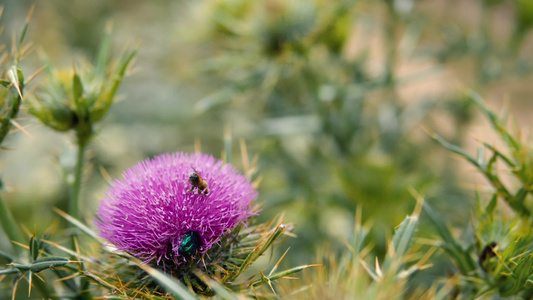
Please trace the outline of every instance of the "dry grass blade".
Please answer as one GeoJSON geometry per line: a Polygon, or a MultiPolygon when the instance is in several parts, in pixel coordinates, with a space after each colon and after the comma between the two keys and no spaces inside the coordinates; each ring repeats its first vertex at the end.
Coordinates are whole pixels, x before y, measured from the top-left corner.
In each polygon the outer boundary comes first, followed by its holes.
{"type": "Polygon", "coordinates": [[[156,269],[144,264],[136,259],[133,260],[133,262],[138,266],[145,271],[151,276],[163,287],[169,292],[180,299],[187,300],[194,300],[198,298],[179,281],[167,275],[156,269]]]}
{"type": "Polygon", "coordinates": [[[32,139],[33,139],[33,136],[22,126],[17,122],[15,120],[11,119],[10,121],[12,125],[13,125],[27,136],[32,139]]]}
{"type": "Polygon", "coordinates": [[[57,208],[54,208],[54,211],[61,216],[66,219],[66,220],[80,229],[85,233],[88,235],[101,243],[104,243],[103,239],[102,239],[98,236],[97,236],[95,232],[85,225],[78,220],[74,218],[68,214],[57,208]]]}
{"type": "Polygon", "coordinates": [[[87,277],[92,279],[98,283],[99,284],[113,291],[121,291],[119,288],[107,282],[101,278],[90,272],[86,271],[82,273],[87,277]]]}
{"type": "Polygon", "coordinates": [[[272,269],[270,273],[269,272],[269,276],[270,276],[276,271],[280,264],[283,259],[286,255],[290,249],[290,246],[284,253],[272,269]]]}
{"type": "Polygon", "coordinates": [[[238,295],[234,294],[231,290],[229,290],[221,284],[215,280],[210,278],[206,274],[199,272],[195,272],[196,276],[197,276],[205,282],[206,282],[211,289],[213,289],[216,293],[217,298],[231,300],[235,300],[239,299],[238,295]]]}

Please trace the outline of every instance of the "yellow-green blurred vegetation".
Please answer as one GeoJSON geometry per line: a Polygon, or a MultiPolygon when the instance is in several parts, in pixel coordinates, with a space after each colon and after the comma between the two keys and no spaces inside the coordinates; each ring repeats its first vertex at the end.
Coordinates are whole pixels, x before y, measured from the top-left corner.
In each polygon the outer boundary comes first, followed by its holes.
{"type": "MultiPolygon", "coordinates": [[[[467,236],[475,203],[473,186],[487,187],[485,179],[473,180],[476,172],[432,140],[425,128],[470,151],[477,146],[476,137],[490,142],[489,125],[464,90],[475,89],[498,114],[505,101],[517,118],[517,127],[530,125],[533,60],[533,1],[524,0],[509,1],[413,0],[350,1],[300,0],[105,1],[62,0],[52,1],[3,0],[4,13],[0,21],[4,29],[0,41],[8,46],[13,32],[19,31],[31,7],[35,6],[26,39],[31,43],[31,50],[20,66],[29,75],[50,62],[59,73],[95,59],[106,28],[112,31],[111,48],[116,55],[126,46],[141,43],[132,65],[106,118],[95,128],[96,136],[88,149],[81,193],[82,217],[90,223],[111,179],[138,161],[160,153],[198,150],[224,158],[242,170],[255,159],[260,204],[265,205],[258,219],[266,222],[281,213],[294,225],[296,238],[289,238],[278,251],[291,247],[283,263],[290,266],[323,262],[343,251],[354,233],[355,216],[358,211],[369,232],[365,242],[379,258],[384,257],[395,227],[416,207],[415,190],[443,218],[467,236]]],[[[28,134],[15,129],[2,144],[0,169],[5,198],[14,215],[26,228],[42,231],[58,219],[52,208],[67,209],[68,193],[64,169],[75,165],[74,132],[66,135],[44,127],[24,105],[17,121],[28,134]]],[[[409,288],[395,286],[391,293],[402,293],[419,285],[428,287],[448,270],[443,253],[438,252],[432,267],[409,288]]],[[[38,74],[29,93],[38,96],[43,94],[46,74],[38,74]]],[[[432,238],[434,230],[422,212],[418,235],[432,238]]],[[[342,289],[330,293],[325,287],[314,296],[350,293],[342,289]]],[[[360,299],[376,295],[357,291],[360,299]]],[[[9,242],[1,237],[0,249],[9,242]]]]}

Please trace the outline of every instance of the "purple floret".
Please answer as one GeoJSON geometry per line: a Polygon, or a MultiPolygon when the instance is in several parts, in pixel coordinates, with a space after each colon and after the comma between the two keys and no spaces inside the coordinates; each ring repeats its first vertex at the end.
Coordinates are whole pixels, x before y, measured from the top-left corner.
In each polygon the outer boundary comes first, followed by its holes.
{"type": "Polygon", "coordinates": [[[258,196],[250,181],[233,167],[209,155],[197,153],[196,154],[181,153],[165,154],[140,162],[122,174],[123,179],[114,181],[100,204],[95,221],[99,234],[120,249],[130,253],[148,262],[155,259],[159,265],[161,259],[172,260],[178,264],[185,259],[178,251],[183,235],[188,232],[195,231],[199,234],[202,243],[198,251],[198,255],[206,252],[237,224],[245,222],[252,214],[252,202],[258,196]],[[208,184],[209,192],[204,194],[196,188],[187,193],[191,186],[188,180],[189,174],[193,171],[193,167],[208,184]]]}

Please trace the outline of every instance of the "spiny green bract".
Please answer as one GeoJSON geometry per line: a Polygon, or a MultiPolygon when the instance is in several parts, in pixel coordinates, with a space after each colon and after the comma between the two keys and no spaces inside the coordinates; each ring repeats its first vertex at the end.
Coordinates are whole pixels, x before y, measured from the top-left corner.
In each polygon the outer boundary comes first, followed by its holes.
{"type": "Polygon", "coordinates": [[[36,92],[30,99],[29,112],[37,117],[43,124],[59,131],[75,130],[79,141],[84,143],[92,136],[95,124],[103,118],[113,103],[115,95],[130,63],[137,52],[136,48],[124,51],[114,63],[109,63],[110,31],[108,30],[103,40],[95,65],[83,62],[78,71],[74,66],[72,70],[63,70],[59,71],[52,69],[50,61],[44,60],[47,78],[41,89],[36,92]]]}

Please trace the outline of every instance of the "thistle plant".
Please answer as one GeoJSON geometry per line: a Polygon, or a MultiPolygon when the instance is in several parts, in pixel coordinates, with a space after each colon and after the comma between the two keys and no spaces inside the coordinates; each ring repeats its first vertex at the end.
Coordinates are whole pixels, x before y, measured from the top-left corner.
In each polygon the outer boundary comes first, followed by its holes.
{"type": "Polygon", "coordinates": [[[479,107],[490,123],[493,129],[504,143],[507,149],[501,149],[482,141],[476,157],[472,156],[459,147],[448,142],[439,135],[432,133],[433,138],[449,150],[457,154],[469,162],[485,177],[492,187],[490,200],[486,204],[477,192],[477,210],[471,223],[473,235],[468,235],[465,242],[461,242],[453,235],[443,219],[428,204],[424,208],[442,240],[442,247],[454,264],[453,272],[457,272],[459,280],[455,283],[455,294],[462,298],[483,298],[514,297],[521,299],[529,299],[533,294],[533,238],[531,208],[531,184],[533,180],[531,152],[527,143],[522,141],[506,127],[506,118],[500,117],[485,105],[478,94],[470,91],[469,96],[479,107]],[[515,179],[514,183],[504,179],[508,173],[515,179]]]}
{"type": "MultiPolygon", "coordinates": [[[[19,67],[19,63],[29,49],[24,44],[25,38],[31,16],[31,12],[27,18],[18,40],[14,36],[11,52],[7,52],[5,44],[0,46],[0,146],[14,126],[22,130],[22,126],[17,123],[16,118],[20,110],[27,84],[31,81],[34,75],[25,80],[23,72],[19,67]]],[[[20,243],[24,242],[24,238],[7,205],[0,194],[0,223],[3,229],[11,241],[20,243]]],[[[0,177],[0,193],[3,189],[3,185],[0,177]]],[[[0,7],[0,17],[3,11],[0,7]]],[[[17,252],[20,249],[15,248],[17,252]]],[[[1,147],[2,151],[5,148],[1,147]]]]}
{"type": "MultiPolygon", "coordinates": [[[[7,218],[9,211],[3,210],[2,226],[20,249],[27,249],[27,255],[14,256],[1,252],[1,256],[10,262],[0,269],[0,278],[13,277],[13,298],[17,295],[18,283],[23,279],[28,279],[30,296],[34,285],[45,298],[65,298],[88,299],[120,291],[127,298],[168,298],[172,295],[187,298],[195,297],[193,293],[234,297],[238,294],[263,295],[257,289],[263,285],[273,286],[273,282],[309,267],[308,265],[277,272],[280,260],[266,276],[261,272],[247,279],[240,279],[246,270],[284,235],[288,234],[293,227],[279,220],[264,224],[254,224],[251,219],[260,211],[254,201],[257,195],[250,180],[228,164],[207,155],[178,153],[160,156],[140,163],[124,173],[124,178],[113,183],[97,213],[95,232],[81,221],[79,200],[85,151],[96,131],[98,122],[103,119],[113,102],[119,86],[137,50],[125,50],[109,68],[110,35],[107,31],[95,64],[81,63],[69,71],[55,71],[45,59],[46,81],[29,100],[27,110],[45,125],[60,132],[73,131],[78,152],[75,168],[66,176],[70,189],[68,213],[57,211],[76,228],[95,239],[98,253],[88,253],[84,244],[81,249],[77,234],[67,233],[71,245],[66,247],[53,239],[59,233],[52,229],[39,236],[34,232],[26,247],[22,235],[12,237],[16,223],[12,217],[7,218]],[[60,281],[60,285],[49,284],[54,277],[60,281]]],[[[2,124],[13,124],[21,103],[25,81],[20,70],[14,66],[7,71],[9,79],[1,83],[11,89],[13,100],[1,102],[7,106],[5,119],[2,114],[2,124]]],[[[3,126],[2,132],[10,130],[3,126]]]]}
{"type": "Polygon", "coordinates": [[[416,194],[417,204],[412,214],[407,216],[397,228],[392,238],[387,240],[387,254],[381,258],[373,254],[372,245],[369,241],[369,226],[362,223],[362,210],[358,210],[351,238],[346,243],[348,248],[337,255],[326,249],[319,251],[319,261],[321,265],[303,276],[305,282],[302,288],[295,291],[293,286],[282,284],[282,289],[285,295],[289,295],[293,298],[319,299],[443,299],[450,292],[448,287],[434,285],[431,289],[408,290],[408,281],[412,279],[413,275],[430,267],[429,261],[435,251],[435,246],[429,249],[423,248],[421,243],[417,242],[416,237],[418,230],[423,202],[422,198],[416,194]]]}
{"type": "Polygon", "coordinates": [[[251,183],[228,164],[223,165],[222,160],[216,160],[211,156],[199,154],[175,153],[160,156],[141,162],[123,173],[124,179],[115,181],[100,205],[95,223],[101,235],[120,249],[130,253],[146,262],[154,260],[156,264],[168,268],[186,263],[192,259],[203,256],[206,252],[235,226],[243,224],[253,214],[252,202],[258,194],[253,189],[251,183]],[[199,179],[207,183],[209,187],[201,191],[190,177],[199,179]]]}
{"type": "MultiPolygon", "coordinates": [[[[64,266],[69,263],[69,259],[61,257],[43,257],[40,248],[43,244],[41,237],[37,238],[35,231],[29,241],[28,247],[24,245],[27,240],[22,233],[3,197],[0,196],[0,225],[13,245],[13,252],[7,251],[0,251],[0,257],[9,262],[8,266],[0,268],[0,278],[7,276],[14,276],[14,298],[17,284],[24,278],[28,280],[30,287],[29,295],[34,277],[38,279],[35,283],[43,296],[50,299],[51,295],[50,290],[37,273],[47,269],[64,266]]],[[[35,77],[37,73],[25,79],[23,72],[19,67],[19,63],[29,49],[23,44],[31,17],[31,11],[23,26],[19,39],[14,38],[11,52],[7,53],[4,46],[0,47],[0,119],[0,145],[14,126],[24,131],[23,127],[15,120],[25,99],[25,93],[28,83],[35,77]]],[[[0,192],[4,190],[0,178],[0,192]]]]}
{"type": "MultiPolygon", "coordinates": [[[[45,91],[40,91],[30,97],[27,105],[28,111],[49,127],[59,131],[75,130],[76,136],[76,143],[78,147],[77,164],[68,177],[70,189],[69,212],[79,219],[79,196],[81,185],[85,150],[95,131],[94,127],[105,115],[113,102],[114,97],[130,63],[136,53],[136,49],[125,51],[108,71],[110,44],[109,30],[105,37],[95,66],[84,65],[80,74],[75,69],[68,75],[68,79],[54,72],[49,64],[46,69],[48,78],[45,91]]],[[[28,247],[20,246],[26,244],[24,237],[18,231],[18,226],[1,198],[0,205],[2,226],[11,240],[16,243],[17,256],[6,254],[2,255],[11,263],[6,267],[1,269],[0,273],[14,275],[19,278],[13,288],[13,297],[15,296],[19,280],[26,277],[29,282],[29,295],[34,282],[46,299],[58,292],[50,285],[44,283],[47,276],[42,274],[54,273],[58,277],[63,277],[65,271],[57,268],[67,265],[71,260],[66,257],[53,256],[44,246],[44,238],[33,236],[28,247]],[[24,256],[24,248],[30,252],[24,256]],[[37,276],[39,280],[31,280],[37,276]],[[51,272],[41,272],[46,270],[51,272]]],[[[11,125],[18,125],[14,120],[23,100],[23,92],[27,82],[17,65],[24,50],[22,45],[29,22],[28,16],[18,43],[13,48],[12,60],[13,65],[3,73],[2,84],[10,93],[2,91],[2,96],[11,97],[6,100],[2,98],[2,106],[7,105],[7,109],[1,114],[0,142],[9,131],[11,125]],[[4,79],[6,73],[8,78],[4,79]]],[[[76,279],[65,280],[65,284],[75,297],[82,299],[92,299],[92,295],[86,290],[89,283],[86,279],[76,279]]],[[[77,239],[72,239],[72,246],[77,248],[77,239]]],[[[2,56],[6,61],[10,56],[2,56]]],[[[35,77],[31,76],[28,81],[35,77]]]]}
{"type": "MultiPolygon", "coordinates": [[[[216,293],[216,288],[211,285],[212,278],[234,290],[240,290],[259,286],[263,281],[268,282],[287,276],[306,267],[301,267],[278,274],[273,273],[255,280],[237,284],[236,280],[244,270],[273,244],[274,240],[290,230],[289,225],[278,223],[274,226],[249,224],[248,220],[259,211],[254,201],[257,195],[250,180],[237,172],[232,166],[205,154],[174,153],[163,155],[141,162],[124,172],[122,180],[115,180],[100,205],[95,222],[99,234],[128,255],[137,258],[143,265],[150,265],[187,285],[195,292],[209,295],[216,293]],[[199,178],[205,185],[196,184],[199,178]]],[[[112,267],[112,269],[121,272],[120,268],[112,267]]],[[[102,275],[109,280],[111,275],[102,275]]]]}
{"type": "MultiPolygon", "coordinates": [[[[312,266],[306,265],[278,271],[282,257],[267,275],[260,271],[251,277],[243,278],[254,262],[279,242],[280,238],[291,233],[292,225],[283,222],[282,218],[263,224],[256,224],[252,219],[260,211],[255,201],[257,193],[249,179],[238,172],[232,166],[205,154],[174,153],[158,156],[139,163],[123,173],[123,179],[114,181],[101,204],[95,221],[96,231],[69,215],[58,210],[60,215],[95,241],[91,244],[96,253],[80,249],[76,241],[73,249],[52,240],[49,233],[39,237],[34,234],[27,248],[31,257],[22,261],[15,260],[8,266],[0,270],[0,275],[15,275],[18,280],[27,277],[31,288],[32,284],[37,285],[43,295],[72,298],[91,299],[96,296],[117,297],[121,299],[171,299],[175,297],[182,299],[196,299],[195,294],[214,295],[224,298],[234,298],[240,295],[260,297],[271,294],[261,290],[261,286],[268,285],[275,292],[273,287],[277,280],[285,278],[312,266]],[[63,285],[60,289],[50,290],[44,275],[35,274],[42,272],[58,278],[63,285]],[[202,189],[193,183],[195,175],[200,175],[208,187],[202,189]],[[31,279],[38,275],[39,281],[31,279]]],[[[13,296],[18,288],[15,284],[13,296]]]]}
{"type": "Polygon", "coordinates": [[[249,225],[239,224],[222,236],[205,254],[187,258],[188,262],[178,265],[167,262],[164,267],[155,262],[147,263],[126,252],[122,252],[102,241],[102,249],[97,260],[87,258],[84,262],[86,269],[84,275],[101,287],[99,294],[121,293],[125,299],[160,297],[166,299],[176,297],[180,299],[195,299],[196,295],[211,296],[216,295],[221,298],[234,298],[240,296],[254,296],[258,297],[271,295],[276,292],[273,287],[279,279],[288,278],[295,274],[314,265],[305,265],[277,271],[283,256],[278,261],[269,273],[259,272],[249,277],[249,271],[254,263],[270,249],[277,245],[283,236],[289,234],[292,226],[285,223],[280,219],[268,223],[256,224],[253,219],[249,219],[249,225]],[[265,290],[261,286],[269,286],[272,292],[265,290]]]}
{"type": "MultiPolygon", "coordinates": [[[[161,100],[177,109],[145,128],[149,115],[124,113],[117,119],[143,127],[139,145],[172,131],[172,148],[186,151],[190,142],[219,137],[220,119],[253,145],[260,159],[250,167],[243,151],[243,174],[233,160],[231,134],[224,134],[221,161],[208,154],[181,152],[152,156],[161,147],[169,146],[169,139],[142,156],[150,157],[125,170],[121,178],[112,181],[95,215],[79,200],[82,186],[89,196],[99,193],[88,181],[83,185],[83,171],[89,164],[87,152],[116,99],[117,93],[138,49],[128,48],[112,60],[109,26],[93,63],[77,60],[70,69],[57,69],[44,57],[45,70],[34,93],[29,93],[27,73],[20,70],[28,21],[8,52],[0,46],[0,140],[3,151],[13,129],[25,130],[18,115],[28,112],[46,126],[71,138],[77,152],[72,166],[61,160],[69,190],[67,212],[55,210],[68,224],[57,222],[47,229],[21,230],[0,196],[0,222],[12,246],[0,249],[0,298],[91,299],[196,299],[205,297],[275,299],[366,299],[533,298],[533,249],[531,184],[533,175],[529,145],[507,129],[507,121],[487,108],[476,94],[470,94],[471,101],[433,91],[412,97],[405,85],[454,69],[453,62],[471,59],[474,72],[461,72],[478,88],[501,79],[532,72],[528,51],[523,51],[532,25],[531,3],[526,0],[504,4],[516,9],[507,33],[493,34],[491,17],[505,1],[493,0],[480,1],[480,25],[473,30],[457,19],[445,24],[424,5],[417,7],[414,1],[282,1],[208,0],[193,4],[200,13],[199,18],[178,18],[193,39],[165,44],[150,48],[148,75],[137,88],[155,98],[171,90],[172,96],[161,100]],[[435,194],[444,194],[443,202],[454,209],[454,217],[465,215],[466,197],[452,197],[457,190],[454,176],[447,182],[436,181],[450,168],[435,166],[431,153],[434,145],[412,134],[419,121],[432,122],[433,113],[449,113],[453,144],[462,138],[473,104],[478,104],[506,145],[506,150],[484,142],[476,157],[433,133],[436,140],[474,165],[493,187],[487,200],[477,193],[478,207],[462,239],[432,207],[435,194]],[[403,218],[413,202],[410,187],[431,197],[427,204],[418,199],[412,214],[403,218]],[[290,250],[280,244],[294,232],[293,225],[278,214],[281,209],[298,225],[298,239],[290,239],[290,250]],[[421,223],[426,215],[434,226],[440,240],[429,240],[421,223]],[[196,75],[180,87],[172,78],[176,71],[196,75]],[[257,191],[258,179],[251,170],[260,169],[265,180],[257,191]],[[312,263],[318,247],[318,265],[305,264],[293,268],[293,262],[312,263]],[[304,280],[284,281],[300,274],[304,280]],[[353,231],[346,227],[355,219],[353,231]],[[87,214],[94,223],[83,221],[87,214]],[[193,95],[182,100],[178,95],[193,95]],[[192,104],[196,96],[204,97],[192,104]]],[[[121,12],[120,22],[131,22],[125,17],[149,11],[164,19],[169,6],[147,3],[121,12]]],[[[90,4],[104,8],[87,13],[93,32],[101,17],[124,7],[108,1],[97,1],[90,4]]],[[[177,31],[166,22],[156,22],[159,30],[145,31],[167,37],[177,31]]],[[[62,13],[62,21],[72,26],[78,15],[62,13]]],[[[39,200],[31,208],[43,209],[39,200]]],[[[104,177],[108,166],[100,165],[104,177]]],[[[72,27],[87,28],[83,22],[72,27]]]]}

